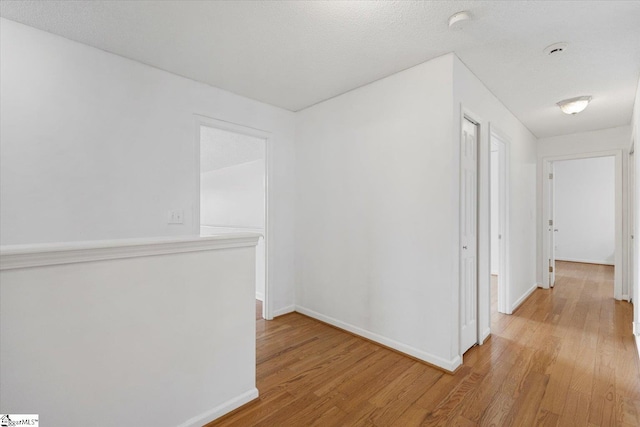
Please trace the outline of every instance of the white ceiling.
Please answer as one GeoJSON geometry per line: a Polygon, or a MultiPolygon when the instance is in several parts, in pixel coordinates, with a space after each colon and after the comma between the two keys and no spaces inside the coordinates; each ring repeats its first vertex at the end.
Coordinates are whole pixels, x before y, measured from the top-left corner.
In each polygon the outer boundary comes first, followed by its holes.
{"type": "Polygon", "coordinates": [[[640,1],[329,1],[4,1],[0,2],[0,16],[50,32],[254,99],[295,111],[441,55],[453,51],[538,138],[624,125],[630,122],[633,100],[640,71],[640,1]],[[576,116],[564,116],[554,104],[560,99],[592,94],[594,100],[586,111],[576,116]],[[448,17],[459,10],[469,10],[474,18],[463,30],[450,31],[447,24],[448,17]],[[542,51],[549,44],[562,41],[569,43],[568,51],[558,56],[546,56],[542,51]]]}

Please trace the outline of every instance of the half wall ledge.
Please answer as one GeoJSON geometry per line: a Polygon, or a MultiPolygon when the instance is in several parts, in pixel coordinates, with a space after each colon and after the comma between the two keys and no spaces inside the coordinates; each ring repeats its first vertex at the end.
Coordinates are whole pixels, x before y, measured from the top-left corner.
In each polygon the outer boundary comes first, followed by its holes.
{"type": "Polygon", "coordinates": [[[235,233],[231,234],[208,236],[164,237],[150,238],[122,239],[60,243],[52,243],[0,246],[0,270],[5,270],[44,266],[140,257],[231,248],[256,246],[261,235],[257,233],[235,233]]]}

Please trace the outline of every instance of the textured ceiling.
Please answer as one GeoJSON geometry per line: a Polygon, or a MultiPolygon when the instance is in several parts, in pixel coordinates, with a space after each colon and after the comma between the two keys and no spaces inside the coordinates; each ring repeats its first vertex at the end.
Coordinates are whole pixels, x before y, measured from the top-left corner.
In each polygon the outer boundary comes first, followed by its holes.
{"type": "Polygon", "coordinates": [[[538,138],[629,124],[634,96],[640,70],[640,1],[419,1],[108,1],[5,1],[0,2],[0,13],[3,17],[35,27],[254,99],[295,111],[446,53],[453,51],[538,138]],[[592,106],[577,116],[564,116],[554,104],[559,100],[580,95],[593,95],[592,106]],[[462,30],[450,31],[447,25],[448,17],[459,10],[469,10],[474,18],[462,30]],[[569,43],[568,51],[558,56],[547,56],[541,51],[549,44],[562,41],[569,43]]]}

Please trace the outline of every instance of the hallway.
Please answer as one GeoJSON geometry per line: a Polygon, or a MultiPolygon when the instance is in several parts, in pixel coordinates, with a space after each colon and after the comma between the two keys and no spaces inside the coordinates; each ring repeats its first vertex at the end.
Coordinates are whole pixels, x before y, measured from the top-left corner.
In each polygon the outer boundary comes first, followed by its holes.
{"type": "Polygon", "coordinates": [[[296,313],[288,314],[268,323],[257,316],[257,384],[261,398],[209,426],[345,426],[480,425],[611,426],[640,426],[640,369],[631,331],[632,305],[613,300],[613,268],[606,266],[558,262],[556,287],[552,290],[538,290],[511,316],[492,313],[492,337],[483,345],[472,348],[464,355],[464,365],[452,376],[409,358],[296,313]]]}

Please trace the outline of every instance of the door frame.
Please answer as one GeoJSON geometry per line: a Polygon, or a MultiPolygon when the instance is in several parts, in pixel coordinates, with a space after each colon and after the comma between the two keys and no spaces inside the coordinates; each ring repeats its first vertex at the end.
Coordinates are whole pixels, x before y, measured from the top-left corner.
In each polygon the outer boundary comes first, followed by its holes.
{"type": "Polygon", "coordinates": [[[636,223],[635,219],[636,191],[636,175],[635,152],[634,142],[633,139],[628,153],[627,196],[628,200],[626,212],[627,212],[627,252],[626,256],[627,274],[627,283],[628,281],[627,293],[630,301],[634,301],[638,298],[635,293],[635,284],[637,280],[637,265],[635,262],[636,253],[635,236],[636,223]]]}
{"type": "Polygon", "coordinates": [[[460,213],[461,181],[461,143],[464,120],[469,120],[477,125],[478,162],[477,175],[477,226],[476,230],[477,248],[477,282],[476,289],[477,293],[476,304],[477,344],[483,344],[490,334],[490,251],[488,203],[489,170],[490,148],[486,122],[476,113],[461,104],[456,138],[456,142],[457,182],[457,236],[455,248],[457,282],[453,289],[454,299],[457,303],[456,316],[453,323],[455,326],[453,332],[457,339],[452,341],[453,353],[458,355],[462,364],[461,323],[460,319],[461,309],[461,265],[460,260],[462,255],[460,242],[461,230],[460,213]]]}
{"type": "Polygon", "coordinates": [[[272,157],[271,140],[272,136],[269,132],[222,120],[213,118],[198,114],[194,114],[195,124],[195,165],[194,206],[192,210],[193,216],[193,234],[200,235],[200,145],[201,137],[200,128],[203,126],[236,133],[262,139],[265,141],[265,160],[264,221],[265,219],[264,232],[265,264],[265,286],[262,315],[265,320],[273,320],[273,313],[271,301],[271,294],[272,292],[270,284],[271,260],[269,256],[270,250],[270,238],[269,240],[271,226],[269,212],[270,202],[270,175],[272,168],[272,157]]]}
{"type": "Polygon", "coordinates": [[[630,150],[634,155],[628,159],[633,161],[634,174],[633,175],[633,185],[629,187],[629,191],[633,191],[633,196],[629,207],[630,215],[629,221],[633,221],[633,230],[628,233],[634,235],[634,239],[630,242],[633,246],[633,257],[631,260],[631,266],[633,270],[633,279],[629,281],[629,296],[633,303],[633,323],[632,328],[639,354],[640,354],[640,304],[638,301],[640,298],[640,267],[639,263],[640,257],[640,245],[638,242],[637,230],[640,225],[640,184],[640,156],[635,153],[635,142],[638,140],[635,127],[632,131],[630,150]]]}
{"type": "MultiPolygon", "coordinates": [[[[548,229],[549,211],[549,188],[546,184],[551,163],[556,161],[575,160],[603,157],[615,157],[615,240],[614,263],[614,297],[617,301],[625,299],[623,293],[623,277],[626,276],[624,272],[623,241],[623,169],[622,150],[607,150],[609,151],[594,152],[543,157],[542,160],[542,175],[540,178],[540,187],[542,190],[542,213],[539,224],[542,231],[548,229]]],[[[539,262],[543,272],[542,281],[542,288],[549,289],[549,275],[544,273],[548,268],[548,261],[550,253],[550,240],[549,233],[543,231],[542,236],[542,258],[539,262]]]]}
{"type": "MultiPolygon", "coordinates": [[[[490,142],[489,140],[489,155],[491,155],[491,145],[494,141],[498,144],[499,168],[499,223],[501,238],[499,244],[498,298],[498,312],[511,315],[513,311],[510,302],[510,291],[509,287],[510,279],[509,256],[510,252],[509,213],[509,185],[510,167],[509,163],[511,146],[511,141],[509,137],[501,131],[494,125],[490,122],[489,127],[490,142]]],[[[491,193],[489,193],[489,202],[491,199],[491,193]]],[[[490,208],[490,218],[493,213],[490,208]]],[[[489,227],[491,227],[491,218],[489,221],[489,227]]],[[[491,185],[488,190],[491,191],[491,185]]]]}

